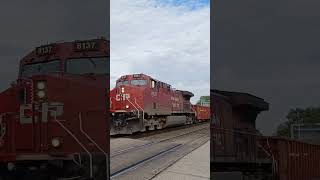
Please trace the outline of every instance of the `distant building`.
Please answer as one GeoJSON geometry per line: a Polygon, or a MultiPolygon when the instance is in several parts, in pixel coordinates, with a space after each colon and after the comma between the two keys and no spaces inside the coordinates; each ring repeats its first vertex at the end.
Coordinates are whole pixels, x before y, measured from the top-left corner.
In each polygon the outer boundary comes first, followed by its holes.
{"type": "Polygon", "coordinates": [[[291,138],[299,140],[305,142],[315,144],[320,144],[320,123],[313,123],[307,124],[303,123],[305,124],[293,124],[291,127],[291,138]]]}
{"type": "Polygon", "coordinates": [[[197,105],[205,106],[210,107],[210,96],[201,96],[199,102],[198,100],[197,105]]]}

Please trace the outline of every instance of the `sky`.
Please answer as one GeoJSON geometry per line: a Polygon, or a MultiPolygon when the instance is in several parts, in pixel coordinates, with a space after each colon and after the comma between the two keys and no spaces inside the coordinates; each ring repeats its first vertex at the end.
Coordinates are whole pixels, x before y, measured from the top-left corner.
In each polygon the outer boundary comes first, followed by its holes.
{"type": "Polygon", "coordinates": [[[149,75],[158,80],[171,84],[173,88],[191,91],[196,95],[191,99],[194,104],[202,95],[209,95],[210,85],[210,13],[209,0],[183,0],[185,1],[177,0],[111,0],[111,27],[110,31],[111,35],[111,60],[110,64],[111,82],[111,87],[114,87],[116,79],[122,75],[136,73],[143,73],[149,75]]]}
{"type": "Polygon", "coordinates": [[[111,39],[111,77],[113,81],[121,75],[129,73],[142,72],[152,76],[157,79],[171,84],[174,88],[192,91],[197,96],[193,99],[194,103],[200,96],[209,94],[209,55],[209,41],[210,37],[209,26],[209,0],[134,0],[111,0],[111,30],[108,26],[110,23],[105,15],[108,9],[105,0],[88,1],[84,0],[58,1],[41,1],[33,0],[26,2],[14,0],[0,4],[0,19],[2,23],[0,31],[0,91],[5,90],[17,78],[19,61],[37,46],[53,42],[78,40],[94,38],[105,36],[110,29],[113,35],[111,39]]]}
{"type": "Polygon", "coordinates": [[[319,78],[320,56],[319,46],[320,38],[319,34],[320,30],[320,1],[312,0],[270,0],[266,1],[238,0],[226,0],[224,1],[217,1],[217,12],[214,24],[215,29],[214,40],[215,53],[211,63],[213,74],[213,88],[218,89],[233,91],[247,92],[265,99],[270,105],[270,110],[261,114],[258,118],[257,123],[257,127],[264,133],[269,135],[273,133],[280,122],[286,121],[285,117],[290,108],[304,108],[310,106],[320,106],[320,82],[319,78]]]}
{"type": "Polygon", "coordinates": [[[0,20],[1,24],[0,33],[0,91],[2,91],[9,87],[11,82],[16,80],[18,72],[19,62],[25,55],[33,50],[37,46],[45,44],[65,40],[63,41],[83,40],[105,36],[108,40],[109,28],[109,19],[107,15],[109,10],[107,1],[103,0],[96,0],[92,1],[82,0],[56,1],[42,1],[34,0],[24,1],[12,0],[3,2],[2,1],[0,8],[0,20]]]}

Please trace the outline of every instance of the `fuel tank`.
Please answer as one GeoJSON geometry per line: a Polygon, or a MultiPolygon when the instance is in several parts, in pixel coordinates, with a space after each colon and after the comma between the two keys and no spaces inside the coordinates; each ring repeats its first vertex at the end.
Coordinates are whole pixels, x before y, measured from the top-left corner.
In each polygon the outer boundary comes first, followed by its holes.
{"type": "Polygon", "coordinates": [[[168,116],[166,121],[166,125],[165,123],[164,127],[170,127],[182,125],[186,124],[187,120],[187,117],[185,116],[168,116]]]}

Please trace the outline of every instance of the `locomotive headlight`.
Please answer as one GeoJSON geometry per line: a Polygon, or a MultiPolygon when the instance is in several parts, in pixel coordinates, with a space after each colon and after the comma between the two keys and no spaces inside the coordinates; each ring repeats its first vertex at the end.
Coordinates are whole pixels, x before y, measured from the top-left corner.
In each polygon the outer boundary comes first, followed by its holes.
{"type": "Polygon", "coordinates": [[[51,141],[52,146],[56,148],[58,148],[61,144],[60,140],[58,139],[60,138],[53,138],[51,141]]]}
{"type": "Polygon", "coordinates": [[[47,84],[43,81],[41,81],[37,83],[37,87],[40,91],[41,90],[45,89],[46,85],[47,84]]]}
{"type": "Polygon", "coordinates": [[[126,109],[130,108],[129,107],[129,105],[126,105],[126,109]]]}
{"type": "Polygon", "coordinates": [[[44,98],[46,94],[45,93],[44,91],[39,91],[38,90],[37,95],[39,98],[44,98]]]}
{"type": "Polygon", "coordinates": [[[122,93],[124,93],[124,87],[122,87],[121,90],[122,93]]]}

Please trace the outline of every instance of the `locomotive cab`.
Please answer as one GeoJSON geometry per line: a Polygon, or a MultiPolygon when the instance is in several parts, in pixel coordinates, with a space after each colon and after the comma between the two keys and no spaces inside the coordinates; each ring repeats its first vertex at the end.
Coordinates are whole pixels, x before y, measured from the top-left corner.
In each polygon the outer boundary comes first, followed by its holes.
{"type": "Polygon", "coordinates": [[[102,179],[108,175],[108,152],[109,146],[108,142],[107,123],[106,95],[108,79],[107,69],[109,57],[108,42],[102,39],[57,43],[42,46],[37,48],[21,60],[18,80],[8,89],[0,94],[0,126],[2,130],[0,138],[0,179],[24,179],[69,178],[82,177],[102,179]]]}

